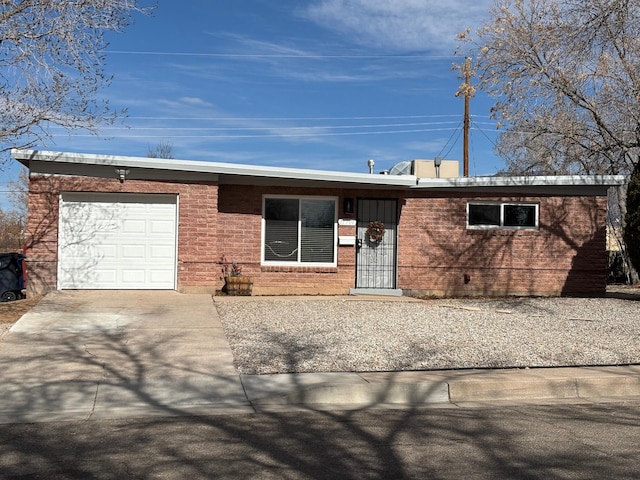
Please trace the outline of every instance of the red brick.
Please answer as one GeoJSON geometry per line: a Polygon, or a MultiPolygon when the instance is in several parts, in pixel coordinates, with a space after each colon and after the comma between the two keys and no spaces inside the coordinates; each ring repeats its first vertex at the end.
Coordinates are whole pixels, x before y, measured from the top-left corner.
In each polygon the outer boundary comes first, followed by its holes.
{"type": "MultiPolygon", "coordinates": [[[[437,196],[428,192],[417,192],[406,198],[405,192],[328,189],[278,188],[202,183],[194,184],[129,180],[121,185],[117,180],[76,177],[43,177],[33,176],[30,189],[28,229],[28,252],[31,283],[45,290],[56,288],[57,226],[58,194],[67,191],[124,192],[137,193],[169,193],[179,195],[178,262],[178,286],[180,290],[196,287],[222,288],[221,266],[217,263],[222,255],[241,264],[244,273],[254,277],[254,294],[344,294],[355,285],[355,248],[342,246],[338,247],[338,266],[334,268],[298,267],[269,267],[260,265],[260,247],[262,198],[264,194],[317,195],[344,197],[398,198],[401,210],[398,232],[398,288],[412,292],[436,295],[479,295],[516,294],[521,295],[604,294],[606,267],[604,223],[607,199],[590,197],[503,197],[477,195],[461,198],[451,193],[437,196]],[[466,206],[468,201],[480,199],[502,201],[540,202],[540,230],[466,230],[466,206]],[[464,274],[472,279],[465,285],[464,274]]],[[[339,235],[356,235],[354,226],[339,226],[339,235]]]]}

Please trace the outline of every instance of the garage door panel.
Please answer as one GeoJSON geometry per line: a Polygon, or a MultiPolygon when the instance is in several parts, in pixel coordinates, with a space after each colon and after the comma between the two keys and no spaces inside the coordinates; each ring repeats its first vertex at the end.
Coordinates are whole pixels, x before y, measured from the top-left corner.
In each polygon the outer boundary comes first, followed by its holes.
{"type": "MultiPolygon", "coordinates": [[[[109,259],[116,259],[118,247],[114,244],[103,244],[96,246],[95,255],[98,260],[109,259]]],[[[88,248],[83,248],[82,256],[85,258],[89,257],[93,252],[88,248]]]]}
{"type": "Polygon", "coordinates": [[[154,260],[158,259],[165,258],[169,255],[173,249],[173,245],[154,245],[149,247],[149,258],[154,260]]]}
{"type": "Polygon", "coordinates": [[[59,270],[59,283],[66,285],[62,288],[85,288],[84,285],[95,282],[97,276],[97,272],[85,268],[82,264],[78,269],[77,264],[59,270]]]}
{"type": "MultiPolygon", "coordinates": [[[[99,284],[111,284],[116,282],[117,278],[117,269],[95,269],[95,275],[93,275],[93,281],[99,284]]],[[[81,286],[76,288],[82,288],[81,286]]]]}
{"type": "Polygon", "coordinates": [[[65,203],[65,207],[70,216],[66,219],[73,220],[73,225],[83,228],[89,226],[96,226],[109,227],[113,228],[117,227],[117,220],[122,213],[120,208],[117,205],[110,208],[102,204],[95,205],[83,203],[65,203]]]}
{"type": "MultiPolygon", "coordinates": [[[[146,220],[123,220],[123,233],[140,234],[145,234],[147,231],[146,224],[146,220]]],[[[134,212],[129,212],[127,213],[131,214],[134,212]]]]}
{"type": "Polygon", "coordinates": [[[149,222],[149,232],[155,234],[168,234],[170,235],[175,233],[175,223],[171,221],[167,220],[153,220],[149,222]]]}
{"type": "Polygon", "coordinates": [[[122,245],[122,251],[121,256],[123,259],[134,260],[140,260],[144,262],[147,256],[146,253],[146,245],[135,244],[133,245],[122,245]]]}
{"type": "Polygon", "coordinates": [[[86,245],[82,244],[71,244],[66,247],[66,252],[69,258],[77,260],[80,259],[88,259],[94,255],[94,249],[86,245]]]}
{"type": "Polygon", "coordinates": [[[162,284],[168,281],[173,278],[173,271],[169,270],[152,270],[150,273],[150,279],[151,284],[162,284]]]}
{"type": "Polygon", "coordinates": [[[60,206],[59,259],[59,288],[96,288],[113,289],[124,288],[147,289],[174,289],[176,270],[176,221],[177,205],[175,196],[139,195],[120,194],[116,195],[92,195],[64,194],[60,206]]]}
{"type": "Polygon", "coordinates": [[[126,269],[121,271],[121,282],[126,285],[127,284],[145,284],[146,275],[144,274],[146,273],[144,269],[126,269]]]}

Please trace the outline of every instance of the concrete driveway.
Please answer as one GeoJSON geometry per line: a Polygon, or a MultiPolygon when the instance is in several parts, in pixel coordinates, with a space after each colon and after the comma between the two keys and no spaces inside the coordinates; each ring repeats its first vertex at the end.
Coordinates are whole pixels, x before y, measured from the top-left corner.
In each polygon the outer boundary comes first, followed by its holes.
{"type": "Polygon", "coordinates": [[[193,413],[206,404],[208,412],[213,407],[250,409],[233,363],[233,357],[211,298],[207,295],[186,295],[170,291],[57,291],[48,295],[33,309],[18,321],[0,343],[0,417],[15,421],[31,419],[38,412],[52,420],[60,411],[75,418],[95,416],[105,406],[112,413],[122,407],[129,414],[137,408],[144,409],[147,415],[150,408],[161,414],[193,413]]]}

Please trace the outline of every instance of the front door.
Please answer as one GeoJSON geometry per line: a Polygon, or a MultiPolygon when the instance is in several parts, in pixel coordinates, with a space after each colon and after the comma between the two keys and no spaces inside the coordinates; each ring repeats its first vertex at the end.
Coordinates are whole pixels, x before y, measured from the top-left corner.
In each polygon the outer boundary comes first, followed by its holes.
{"type": "Polygon", "coordinates": [[[358,199],[357,212],[357,243],[356,266],[356,288],[369,289],[396,289],[396,266],[397,246],[396,242],[398,207],[396,199],[358,199]]]}

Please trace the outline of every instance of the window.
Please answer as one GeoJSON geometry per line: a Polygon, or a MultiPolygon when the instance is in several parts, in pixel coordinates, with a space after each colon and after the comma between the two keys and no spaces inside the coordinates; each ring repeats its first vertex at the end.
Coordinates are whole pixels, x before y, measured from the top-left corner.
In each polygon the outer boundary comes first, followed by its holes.
{"type": "Polygon", "coordinates": [[[306,197],[265,197],[263,213],[263,262],[269,264],[312,264],[335,265],[336,261],[336,208],[337,202],[335,198],[306,197]]]}
{"type": "Polygon", "coordinates": [[[468,203],[468,209],[467,222],[469,228],[512,228],[517,229],[538,228],[538,204],[492,203],[468,203]]]}

